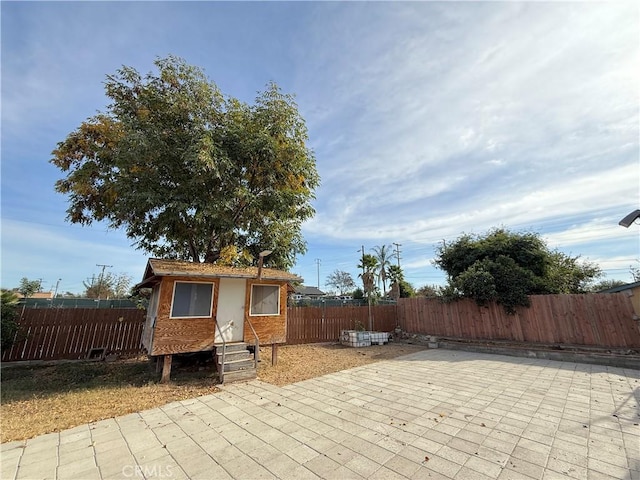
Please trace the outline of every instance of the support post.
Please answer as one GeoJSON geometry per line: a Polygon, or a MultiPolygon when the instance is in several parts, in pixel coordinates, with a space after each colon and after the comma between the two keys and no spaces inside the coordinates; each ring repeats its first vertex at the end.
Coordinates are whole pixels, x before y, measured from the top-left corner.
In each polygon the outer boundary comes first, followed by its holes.
{"type": "Polygon", "coordinates": [[[156,373],[160,373],[161,372],[162,362],[163,361],[161,361],[163,357],[161,356],[156,356],[155,358],[154,356],[155,364],[155,371],[156,373]]]}
{"type": "Polygon", "coordinates": [[[277,365],[278,353],[278,345],[277,343],[273,343],[272,346],[272,366],[276,366],[277,365]]]}
{"type": "Polygon", "coordinates": [[[162,374],[161,383],[169,383],[170,381],[171,364],[172,360],[172,355],[164,355],[164,358],[162,374]]]}

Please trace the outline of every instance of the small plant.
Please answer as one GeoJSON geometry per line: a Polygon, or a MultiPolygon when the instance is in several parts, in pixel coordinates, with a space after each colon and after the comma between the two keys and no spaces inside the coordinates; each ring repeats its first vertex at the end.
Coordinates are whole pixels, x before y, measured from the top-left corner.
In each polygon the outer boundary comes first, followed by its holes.
{"type": "Polygon", "coordinates": [[[360,331],[365,331],[365,327],[363,323],[359,321],[356,321],[355,324],[355,330],[360,331]]]}

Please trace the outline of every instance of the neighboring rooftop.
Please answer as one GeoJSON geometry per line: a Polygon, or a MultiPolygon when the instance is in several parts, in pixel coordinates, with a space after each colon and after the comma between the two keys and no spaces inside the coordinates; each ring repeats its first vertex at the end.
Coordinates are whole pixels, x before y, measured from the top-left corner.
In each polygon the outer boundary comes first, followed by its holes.
{"type": "Polygon", "coordinates": [[[313,297],[316,296],[322,296],[326,295],[325,292],[321,291],[318,287],[300,285],[295,287],[295,293],[305,296],[313,297]]]}
{"type": "MultiPolygon", "coordinates": [[[[54,292],[50,291],[48,292],[36,292],[32,294],[29,298],[32,299],[52,299],[54,296],[54,292]]],[[[26,298],[22,294],[16,291],[17,292],[13,292],[17,295],[18,298],[26,298]]]]}
{"type": "Polygon", "coordinates": [[[638,287],[640,287],[640,281],[636,282],[630,283],[623,285],[622,285],[597,292],[598,293],[616,293],[632,289],[638,287]]]}

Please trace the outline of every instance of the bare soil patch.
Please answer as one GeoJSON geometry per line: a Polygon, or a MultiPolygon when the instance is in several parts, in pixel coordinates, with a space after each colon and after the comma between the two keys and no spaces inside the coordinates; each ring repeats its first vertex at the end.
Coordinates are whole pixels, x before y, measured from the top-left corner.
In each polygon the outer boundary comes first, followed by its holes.
{"type": "MultiPolygon", "coordinates": [[[[119,360],[115,362],[81,362],[3,367],[1,373],[0,407],[1,429],[0,442],[28,439],[38,435],[62,430],[83,424],[160,406],[164,404],[217,392],[217,374],[210,356],[199,356],[174,363],[171,384],[158,384],[160,375],[146,357],[119,360]]],[[[262,381],[280,386],[386,359],[390,359],[424,349],[427,347],[400,343],[391,343],[387,345],[362,348],[345,347],[338,344],[326,344],[279,346],[278,351],[278,364],[271,366],[271,347],[263,347],[257,376],[262,381]]]]}

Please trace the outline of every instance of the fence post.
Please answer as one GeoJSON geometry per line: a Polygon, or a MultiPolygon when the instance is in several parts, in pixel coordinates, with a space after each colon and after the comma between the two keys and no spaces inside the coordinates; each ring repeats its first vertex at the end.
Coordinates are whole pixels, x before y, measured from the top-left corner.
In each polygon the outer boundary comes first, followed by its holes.
{"type": "Polygon", "coordinates": [[[172,355],[164,355],[163,369],[162,372],[161,383],[169,383],[170,381],[171,364],[172,360],[172,355]]]}

